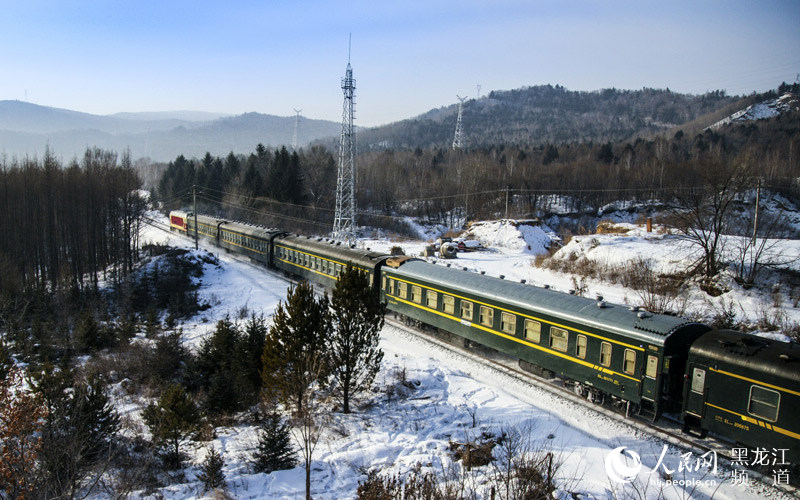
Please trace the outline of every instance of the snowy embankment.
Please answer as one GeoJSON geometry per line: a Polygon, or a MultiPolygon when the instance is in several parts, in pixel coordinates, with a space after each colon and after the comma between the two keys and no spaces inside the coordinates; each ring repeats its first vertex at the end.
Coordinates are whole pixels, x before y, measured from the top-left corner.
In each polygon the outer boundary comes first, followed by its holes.
{"type": "MultiPolygon", "coordinates": [[[[317,499],[354,498],[358,484],[372,468],[386,475],[405,475],[415,468],[441,473],[461,470],[450,450],[450,443],[480,439],[482,435],[500,436],[504,429],[520,429],[530,436],[532,449],[552,453],[559,465],[556,482],[560,498],[710,498],[725,499],[776,498],[776,492],[760,483],[748,485],[734,482],[721,461],[715,474],[708,466],[673,474],[671,483],[663,473],[663,467],[678,470],[683,450],[640,434],[631,427],[524,384],[473,361],[388,326],[383,330],[381,346],[386,355],[375,384],[377,390],[350,416],[333,412],[314,456],[312,468],[312,496],[317,499]],[[623,446],[641,456],[642,468],[632,484],[616,483],[608,474],[606,462],[614,449],[623,446]]],[[[285,297],[288,283],[282,278],[211,247],[205,247],[220,257],[220,266],[206,266],[200,294],[212,307],[181,326],[185,343],[195,349],[212,332],[216,321],[227,315],[234,319],[257,313],[269,318],[280,300],[285,297]]],[[[249,459],[256,446],[257,434],[254,424],[218,428],[213,442],[191,444],[192,454],[184,482],[162,488],[157,494],[173,499],[203,497],[197,473],[209,447],[217,449],[225,459],[226,488],[231,496],[244,499],[303,498],[304,492],[303,467],[267,474],[253,474],[249,459]]],[[[517,230],[488,224],[474,229],[471,236],[494,250],[459,254],[457,265],[541,285],[546,283],[565,291],[572,287],[570,278],[537,269],[530,261],[547,244],[546,235],[540,228],[517,230]]],[[[633,235],[621,239],[610,235],[598,235],[600,243],[590,251],[606,252],[609,258],[626,253],[677,255],[668,239],[633,235]]],[[[490,466],[462,472],[471,484],[481,485],[482,498],[488,498],[490,466]]],[[[190,247],[189,240],[152,229],[141,240],[190,247]]],[[[591,293],[602,293],[614,302],[630,292],[591,284],[591,293]]],[[[418,255],[427,243],[421,241],[400,243],[408,255],[418,255]]],[[[397,242],[377,241],[363,242],[372,249],[388,251],[397,242]]],[[[124,409],[128,417],[137,420],[140,409],[131,403],[124,409]]],[[[577,237],[560,251],[578,250],[577,237]]]]}

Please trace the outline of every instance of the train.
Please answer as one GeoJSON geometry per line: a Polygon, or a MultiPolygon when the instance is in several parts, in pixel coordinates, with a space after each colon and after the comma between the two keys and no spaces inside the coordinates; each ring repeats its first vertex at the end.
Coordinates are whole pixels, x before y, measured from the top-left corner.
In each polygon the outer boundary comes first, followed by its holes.
{"type": "Polygon", "coordinates": [[[736,331],[715,329],[698,322],[607,302],[602,297],[588,298],[469,271],[452,264],[433,263],[407,256],[393,256],[320,237],[302,236],[275,228],[262,227],[183,211],[170,212],[170,230],[211,241],[218,247],[242,255],[263,266],[332,288],[341,272],[350,265],[369,275],[369,282],[394,314],[469,344],[485,346],[517,359],[521,368],[542,376],[562,378],[574,391],[592,401],[614,405],[627,413],[654,421],[665,415],[681,419],[684,431],[705,438],[708,431],[730,442],[732,447],[780,450],[782,459],[795,466],[800,463],[800,344],[763,338],[736,331]]]}

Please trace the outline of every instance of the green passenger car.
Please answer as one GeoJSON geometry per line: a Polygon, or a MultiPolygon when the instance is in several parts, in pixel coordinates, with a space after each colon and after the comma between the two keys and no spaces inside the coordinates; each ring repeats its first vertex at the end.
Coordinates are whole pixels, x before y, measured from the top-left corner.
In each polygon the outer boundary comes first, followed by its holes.
{"type": "Polygon", "coordinates": [[[708,330],[707,326],[670,316],[666,316],[586,298],[416,260],[389,259],[382,272],[381,292],[390,309],[473,342],[488,346],[519,359],[522,366],[541,372],[551,372],[565,378],[579,392],[595,399],[610,397],[616,402],[625,404],[654,420],[664,411],[681,411],[679,403],[683,385],[684,363],[689,346],[693,340],[708,330]]]}
{"type": "Polygon", "coordinates": [[[327,287],[333,287],[342,271],[349,265],[353,266],[369,275],[371,284],[375,285],[374,278],[377,274],[380,266],[389,256],[385,254],[362,249],[351,248],[345,244],[333,242],[323,238],[292,235],[278,236],[273,241],[273,266],[277,268],[307,280],[319,283],[327,287]]]}
{"type": "Polygon", "coordinates": [[[688,355],[683,407],[685,431],[699,431],[702,436],[709,431],[725,436],[750,448],[761,448],[769,451],[784,450],[785,459],[796,465],[800,463],[800,345],[773,340],[729,330],[714,330],[699,338],[692,346],[688,355]]]}
{"type": "Polygon", "coordinates": [[[285,233],[277,229],[272,229],[235,222],[227,222],[219,226],[218,240],[217,244],[221,247],[234,253],[241,254],[262,265],[269,266],[271,261],[272,240],[277,236],[285,233]]]}
{"type": "Polygon", "coordinates": [[[227,222],[223,219],[202,215],[194,215],[189,213],[187,217],[187,235],[191,237],[195,237],[196,231],[200,238],[204,238],[212,241],[218,245],[219,243],[218,238],[220,225],[227,222]],[[197,228],[195,228],[195,218],[197,224],[197,228]]]}

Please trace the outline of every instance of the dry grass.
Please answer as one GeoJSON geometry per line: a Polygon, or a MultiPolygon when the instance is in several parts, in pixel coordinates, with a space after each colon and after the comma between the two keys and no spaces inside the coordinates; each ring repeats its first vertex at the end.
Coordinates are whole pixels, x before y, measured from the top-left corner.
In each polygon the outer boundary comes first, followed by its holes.
{"type": "Polygon", "coordinates": [[[612,221],[608,220],[601,220],[597,225],[596,234],[624,234],[628,233],[632,229],[629,227],[627,227],[616,224],[612,221]]]}

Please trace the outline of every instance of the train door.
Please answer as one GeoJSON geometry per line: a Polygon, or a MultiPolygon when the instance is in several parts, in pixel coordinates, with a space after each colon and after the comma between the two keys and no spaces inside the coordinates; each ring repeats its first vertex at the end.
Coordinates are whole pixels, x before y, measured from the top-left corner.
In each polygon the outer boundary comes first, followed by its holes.
{"type": "Polygon", "coordinates": [[[705,412],[705,402],[707,394],[706,385],[707,365],[691,364],[690,368],[685,397],[685,411],[698,417],[703,417],[705,412]]]}
{"type": "Polygon", "coordinates": [[[642,382],[642,397],[655,402],[657,394],[657,380],[659,361],[658,356],[651,354],[647,354],[645,361],[645,376],[642,382]]]}

